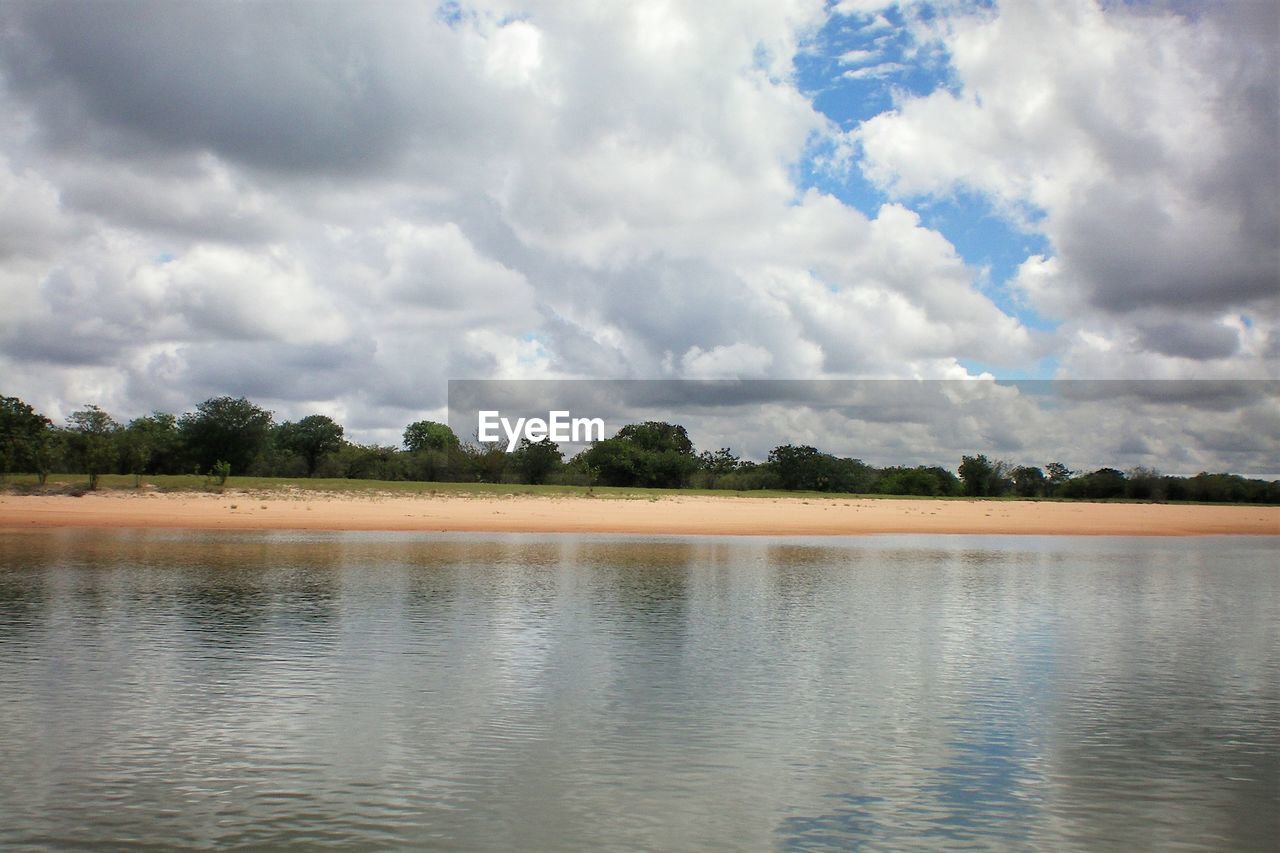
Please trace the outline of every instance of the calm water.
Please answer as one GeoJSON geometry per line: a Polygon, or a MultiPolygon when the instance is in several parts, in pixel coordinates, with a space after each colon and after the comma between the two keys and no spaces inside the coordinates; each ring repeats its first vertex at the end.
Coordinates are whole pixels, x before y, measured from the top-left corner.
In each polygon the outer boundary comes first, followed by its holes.
{"type": "Polygon", "coordinates": [[[140,533],[0,534],[0,844],[37,846],[342,844],[536,849],[954,847],[1275,849],[1280,816],[1280,540],[901,537],[825,540],[140,533]]]}

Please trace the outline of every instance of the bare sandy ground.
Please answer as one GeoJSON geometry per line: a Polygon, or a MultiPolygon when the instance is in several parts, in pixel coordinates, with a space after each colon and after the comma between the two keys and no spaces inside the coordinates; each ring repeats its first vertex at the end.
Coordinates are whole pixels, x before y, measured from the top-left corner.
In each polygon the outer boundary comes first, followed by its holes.
{"type": "Polygon", "coordinates": [[[301,491],[290,493],[175,494],[112,492],[82,496],[0,496],[0,530],[61,527],[344,530],[773,535],[852,535],[882,533],[922,533],[1128,535],[1280,534],[1280,507],[867,499],[840,499],[674,496],[651,499],[525,496],[329,495],[301,491]]]}

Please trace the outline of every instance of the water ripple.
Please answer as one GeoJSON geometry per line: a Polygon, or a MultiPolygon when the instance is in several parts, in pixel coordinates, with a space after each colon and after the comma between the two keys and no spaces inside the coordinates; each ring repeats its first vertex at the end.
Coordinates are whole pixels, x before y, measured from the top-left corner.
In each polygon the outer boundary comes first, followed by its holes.
{"type": "Polygon", "coordinates": [[[42,847],[238,847],[313,846],[607,849],[999,847],[1008,849],[1166,847],[1264,849],[1274,842],[1280,771],[1280,591],[1271,540],[1160,540],[944,537],[806,541],[296,534],[0,534],[0,782],[0,819],[6,845],[42,847]]]}

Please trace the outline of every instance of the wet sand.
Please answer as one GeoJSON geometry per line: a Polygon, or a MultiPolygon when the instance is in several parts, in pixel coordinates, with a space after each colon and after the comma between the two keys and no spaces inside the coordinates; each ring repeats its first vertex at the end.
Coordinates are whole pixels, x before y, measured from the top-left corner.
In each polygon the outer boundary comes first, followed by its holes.
{"type": "Polygon", "coordinates": [[[1084,535],[1280,535],[1280,507],[935,500],[776,498],[724,496],[671,496],[631,499],[595,497],[328,494],[302,491],[290,493],[228,493],[223,494],[134,492],[104,492],[82,497],[0,495],[0,529],[81,528],[145,528],[505,532],[764,535],[852,535],[884,533],[1084,535]]]}

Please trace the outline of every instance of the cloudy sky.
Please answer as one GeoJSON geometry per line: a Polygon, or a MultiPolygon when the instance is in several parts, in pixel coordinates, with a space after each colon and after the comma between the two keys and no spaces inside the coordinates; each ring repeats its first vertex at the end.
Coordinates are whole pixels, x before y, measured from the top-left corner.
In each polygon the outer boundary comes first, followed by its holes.
{"type": "Polygon", "coordinates": [[[215,394],[246,395],[286,418],[322,411],[344,422],[353,438],[396,443],[406,422],[443,415],[448,378],[1202,378],[1280,377],[1280,6],[1271,0],[1219,2],[749,0],[682,2],[82,3],[0,3],[0,350],[0,393],[21,397],[57,419],[92,401],[124,419],[155,409],[180,412],[215,394]]]}

